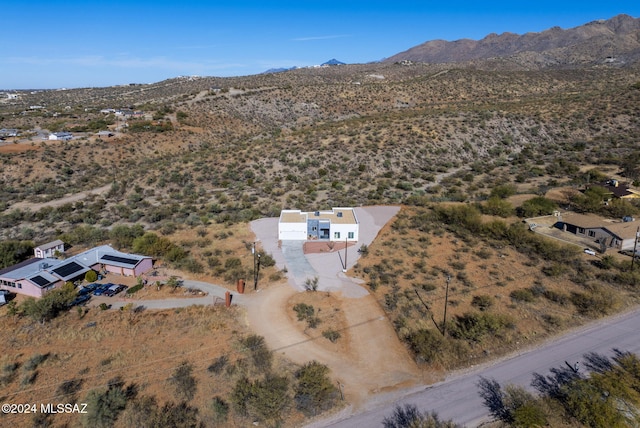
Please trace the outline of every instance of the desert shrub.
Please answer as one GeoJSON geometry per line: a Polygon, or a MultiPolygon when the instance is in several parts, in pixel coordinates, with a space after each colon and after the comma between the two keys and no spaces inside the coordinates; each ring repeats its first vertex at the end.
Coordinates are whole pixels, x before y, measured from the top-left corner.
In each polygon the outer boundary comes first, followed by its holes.
{"type": "Polygon", "coordinates": [[[189,406],[184,401],[179,403],[167,403],[153,415],[155,416],[150,423],[150,427],[198,427],[198,408],[189,406]]]}
{"type": "Polygon", "coordinates": [[[268,374],[262,379],[251,381],[245,377],[240,378],[236,383],[231,395],[233,404],[237,412],[244,416],[252,416],[271,424],[276,425],[281,421],[284,414],[284,410],[290,405],[291,399],[289,391],[289,381],[287,377],[268,374]]]}
{"type": "Polygon", "coordinates": [[[192,399],[195,394],[197,387],[197,379],[192,375],[193,367],[189,362],[184,361],[175,369],[172,375],[168,380],[169,384],[173,386],[175,396],[180,400],[188,401],[192,399]]]}
{"type": "Polygon", "coordinates": [[[251,357],[255,367],[261,372],[268,372],[271,368],[273,357],[273,355],[266,345],[264,337],[257,335],[250,335],[242,341],[243,345],[247,348],[251,357]]]}
{"type": "Polygon", "coordinates": [[[533,302],[536,298],[533,292],[529,289],[515,289],[517,290],[513,290],[510,294],[511,299],[515,301],[524,302],[533,302]]]}
{"type": "Polygon", "coordinates": [[[570,298],[567,294],[548,289],[547,288],[542,295],[548,300],[563,306],[569,303],[570,302],[570,298]]]}
{"type": "Polygon", "coordinates": [[[136,293],[136,292],[141,290],[144,286],[145,285],[141,282],[127,289],[126,294],[130,295],[136,293]]]}
{"type": "Polygon", "coordinates": [[[90,391],[85,401],[87,404],[87,411],[82,422],[83,426],[93,428],[97,427],[102,428],[108,428],[113,427],[120,414],[125,408],[128,400],[135,398],[137,394],[137,388],[134,384],[125,388],[124,383],[119,377],[108,381],[108,386],[106,390],[94,390],[90,391]]]}
{"type": "Polygon", "coordinates": [[[38,375],[38,370],[34,370],[29,372],[24,375],[21,382],[21,386],[23,386],[32,385],[35,381],[38,375]]]}
{"type": "Polygon", "coordinates": [[[224,266],[226,270],[230,270],[239,268],[242,266],[242,262],[240,258],[235,257],[231,257],[227,259],[226,258],[224,266]]]}
{"type": "Polygon", "coordinates": [[[466,314],[456,316],[451,325],[449,330],[452,337],[470,341],[479,342],[485,335],[498,335],[504,328],[513,328],[514,324],[512,319],[506,315],[482,313],[464,313],[466,314]]]}
{"type": "Polygon", "coordinates": [[[450,338],[443,337],[441,333],[435,330],[423,328],[409,333],[404,337],[404,341],[406,342],[418,361],[430,364],[440,364],[446,368],[450,368],[454,367],[465,359],[468,353],[466,345],[450,338]]]}
{"type": "Polygon", "coordinates": [[[270,267],[275,266],[276,262],[272,255],[264,252],[265,251],[261,251],[259,252],[260,258],[260,265],[263,267],[270,267]]]}
{"type": "Polygon", "coordinates": [[[542,268],[542,272],[546,275],[550,277],[558,277],[560,276],[568,271],[568,267],[564,264],[558,263],[553,263],[550,265],[546,266],[542,268]]]}
{"type": "Polygon", "coordinates": [[[482,259],[490,259],[493,254],[493,252],[486,248],[481,248],[475,252],[476,255],[482,259]]]}
{"type": "MultiPolygon", "coordinates": [[[[59,395],[67,398],[68,399],[73,398],[77,392],[79,392],[81,388],[83,383],[83,379],[72,379],[70,380],[66,380],[61,383],[58,387],[56,391],[56,395],[59,395]]],[[[72,399],[68,401],[73,401],[72,399]]]]}
{"type": "Polygon", "coordinates": [[[472,300],[471,304],[475,307],[482,311],[484,311],[490,308],[493,304],[493,299],[491,296],[487,295],[477,295],[472,298],[472,300]]]}
{"type": "Polygon", "coordinates": [[[614,306],[615,301],[611,295],[603,290],[595,290],[590,293],[576,292],[572,292],[570,296],[571,301],[581,315],[593,317],[599,317],[607,314],[611,312],[614,306]]]}
{"type": "Polygon", "coordinates": [[[304,286],[305,290],[310,291],[317,291],[319,283],[319,279],[316,275],[314,278],[307,278],[305,281],[304,286]]]}
{"type": "Polygon", "coordinates": [[[213,422],[217,424],[221,424],[227,421],[229,412],[229,404],[223,399],[219,396],[215,396],[211,403],[211,408],[213,415],[213,422]]]}
{"type": "Polygon", "coordinates": [[[342,336],[339,332],[332,329],[329,329],[322,332],[322,335],[333,343],[334,343],[342,336]]]}
{"type": "Polygon", "coordinates": [[[25,371],[29,371],[36,370],[39,365],[49,358],[50,354],[43,354],[37,353],[32,356],[23,367],[25,371]]]}
{"type": "Polygon", "coordinates": [[[222,355],[214,360],[211,365],[208,366],[207,370],[212,373],[219,374],[220,374],[228,362],[228,358],[226,355],[222,355]]]}
{"type": "Polygon", "coordinates": [[[315,315],[315,308],[311,305],[303,303],[299,303],[293,306],[293,310],[296,312],[298,321],[303,321],[315,315]]]}
{"type": "Polygon", "coordinates": [[[301,411],[307,416],[314,416],[321,412],[333,407],[337,398],[338,392],[328,375],[330,370],[327,366],[315,361],[313,361],[306,364],[295,372],[296,383],[294,399],[297,409],[301,411]]]}

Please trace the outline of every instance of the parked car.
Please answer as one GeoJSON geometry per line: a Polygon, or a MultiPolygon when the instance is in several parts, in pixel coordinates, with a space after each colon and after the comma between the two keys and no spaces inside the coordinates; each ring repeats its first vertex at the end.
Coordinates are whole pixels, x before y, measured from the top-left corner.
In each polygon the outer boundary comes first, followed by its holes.
{"type": "Polygon", "coordinates": [[[104,294],[110,287],[114,285],[115,284],[110,283],[106,283],[104,284],[100,284],[100,286],[95,289],[93,294],[96,296],[100,296],[104,294]]]}
{"type": "Polygon", "coordinates": [[[87,304],[85,303],[91,299],[91,295],[89,294],[84,294],[86,295],[77,296],[73,301],[69,303],[69,307],[77,306],[87,304]]]}
{"type": "Polygon", "coordinates": [[[91,283],[83,287],[91,292],[95,291],[98,288],[102,286],[103,286],[103,284],[97,283],[91,283]]]}
{"type": "Polygon", "coordinates": [[[588,254],[594,256],[596,255],[596,253],[593,249],[587,248],[585,248],[584,251],[585,254],[588,254]]]}
{"type": "Polygon", "coordinates": [[[127,287],[119,284],[120,285],[113,285],[103,293],[106,296],[112,297],[126,289],[127,289],[127,287]]]}

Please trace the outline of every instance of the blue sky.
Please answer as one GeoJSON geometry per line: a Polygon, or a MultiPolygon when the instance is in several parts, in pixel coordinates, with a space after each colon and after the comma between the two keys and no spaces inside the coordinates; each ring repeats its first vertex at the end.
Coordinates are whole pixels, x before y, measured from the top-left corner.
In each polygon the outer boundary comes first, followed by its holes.
{"type": "Polygon", "coordinates": [[[10,0],[2,6],[3,23],[0,29],[0,89],[69,88],[155,82],[180,75],[229,76],[256,74],[271,68],[316,65],[333,58],[349,63],[363,63],[380,60],[430,40],[480,39],[490,33],[515,33],[538,32],[554,26],[570,28],[598,19],[607,19],[621,13],[640,17],[640,2],[624,1],[494,1],[487,5],[468,1],[403,1],[353,0],[295,1],[197,0],[169,1],[159,0],[83,0],[10,0]]]}

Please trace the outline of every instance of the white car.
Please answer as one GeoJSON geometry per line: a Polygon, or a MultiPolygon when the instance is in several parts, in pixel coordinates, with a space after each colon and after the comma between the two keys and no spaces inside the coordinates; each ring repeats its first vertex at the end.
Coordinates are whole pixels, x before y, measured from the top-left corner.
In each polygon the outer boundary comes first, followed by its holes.
{"type": "Polygon", "coordinates": [[[596,253],[593,249],[587,248],[585,248],[584,251],[585,254],[588,254],[594,256],[596,255],[596,253]]]}

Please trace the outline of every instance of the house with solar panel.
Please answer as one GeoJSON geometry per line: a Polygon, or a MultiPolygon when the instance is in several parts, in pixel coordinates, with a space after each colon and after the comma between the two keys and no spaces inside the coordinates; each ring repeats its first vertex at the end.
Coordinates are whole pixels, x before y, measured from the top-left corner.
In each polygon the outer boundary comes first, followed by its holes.
{"type": "Polygon", "coordinates": [[[9,291],[34,297],[42,297],[47,291],[60,287],[67,282],[81,280],[89,270],[119,274],[125,276],[138,276],[152,269],[153,261],[151,257],[124,253],[115,250],[107,245],[96,247],[64,260],[48,257],[36,257],[0,270],[0,289],[5,289],[9,291]]]}
{"type": "Polygon", "coordinates": [[[332,211],[325,211],[303,212],[300,210],[283,210],[281,212],[278,224],[278,240],[315,240],[338,241],[358,241],[359,229],[359,223],[355,212],[353,208],[332,208],[332,211]]]}

